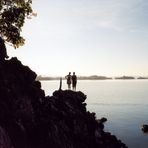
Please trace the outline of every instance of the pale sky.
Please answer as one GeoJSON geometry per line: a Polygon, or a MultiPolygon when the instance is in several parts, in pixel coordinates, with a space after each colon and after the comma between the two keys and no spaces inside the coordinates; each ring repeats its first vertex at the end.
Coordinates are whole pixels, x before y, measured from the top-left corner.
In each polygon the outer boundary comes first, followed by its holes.
{"type": "Polygon", "coordinates": [[[65,76],[70,71],[75,71],[77,75],[101,75],[110,76],[129,75],[136,76],[140,75],[144,76],[148,76],[148,0],[33,0],[33,8],[36,13],[37,11],[37,17],[33,17],[31,20],[27,20],[23,28],[22,34],[26,40],[26,44],[22,47],[15,50],[12,47],[8,46],[8,52],[9,56],[17,56],[19,60],[21,60],[24,65],[27,65],[39,75],[60,76],[65,76]]]}

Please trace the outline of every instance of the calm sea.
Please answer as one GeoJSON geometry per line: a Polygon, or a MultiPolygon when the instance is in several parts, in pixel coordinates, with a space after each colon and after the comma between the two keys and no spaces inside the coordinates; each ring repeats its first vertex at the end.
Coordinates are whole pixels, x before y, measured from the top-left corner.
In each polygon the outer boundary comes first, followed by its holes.
{"type": "MultiPolygon", "coordinates": [[[[87,101],[86,99],[87,106],[87,110],[91,111],[96,113],[97,118],[105,117],[109,120],[105,123],[105,130],[114,134],[126,144],[130,148],[148,148],[148,136],[147,134],[143,134],[141,130],[141,125],[144,124],[148,124],[148,80],[80,80],[82,81],[78,81],[77,90],[81,91],[87,95],[87,101]]],[[[46,95],[52,95],[53,91],[58,89],[59,87],[59,81],[42,81],[42,87],[45,91],[46,95]]],[[[62,89],[67,89],[67,86],[65,81],[63,81],[62,89]]]]}

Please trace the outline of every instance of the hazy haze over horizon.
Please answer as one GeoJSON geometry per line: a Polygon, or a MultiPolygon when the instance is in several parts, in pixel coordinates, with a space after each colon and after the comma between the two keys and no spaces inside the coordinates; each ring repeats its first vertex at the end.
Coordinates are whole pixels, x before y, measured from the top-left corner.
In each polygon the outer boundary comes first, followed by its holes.
{"type": "Polygon", "coordinates": [[[13,49],[8,45],[8,54],[11,56],[17,56],[21,60],[23,64],[27,65],[39,75],[62,76],[66,75],[69,71],[73,72],[74,71],[79,75],[93,75],[120,76],[124,75],[139,76],[147,76],[148,74],[148,34],[148,0],[73,0],[33,0],[33,9],[38,15],[25,23],[22,34],[26,40],[26,44],[19,49],[13,49]]]}

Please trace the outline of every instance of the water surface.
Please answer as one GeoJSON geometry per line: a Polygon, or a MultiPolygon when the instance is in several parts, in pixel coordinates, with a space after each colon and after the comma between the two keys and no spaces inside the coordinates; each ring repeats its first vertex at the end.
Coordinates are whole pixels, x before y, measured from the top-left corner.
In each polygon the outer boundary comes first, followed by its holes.
{"type": "MultiPolygon", "coordinates": [[[[87,108],[88,110],[96,113],[97,118],[106,117],[108,120],[105,125],[105,130],[110,132],[115,135],[125,143],[127,144],[129,148],[148,148],[148,135],[142,133],[141,129],[140,129],[142,124],[148,124],[148,80],[80,80],[82,81],[78,81],[77,90],[79,90],[83,92],[87,95],[86,104],[87,102],[87,108]]],[[[58,89],[59,87],[59,81],[42,81],[42,87],[45,91],[46,95],[52,95],[53,91],[58,89]]],[[[62,89],[67,89],[67,86],[65,81],[63,81],[63,84],[62,89]]]]}

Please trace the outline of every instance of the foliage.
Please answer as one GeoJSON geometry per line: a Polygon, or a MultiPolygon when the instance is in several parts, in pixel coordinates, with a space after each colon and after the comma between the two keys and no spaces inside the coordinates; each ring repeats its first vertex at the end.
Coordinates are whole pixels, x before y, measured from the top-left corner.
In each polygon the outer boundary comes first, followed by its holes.
{"type": "Polygon", "coordinates": [[[14,46],[14,48],[18,48],[18,47],[23,45],[25,40],[21,35],[20,33],[25,21],[25,18],[32,16],[34,14],[31,7],[32,1],[33,0],[0,0],[0,37],[4,39],[7,42],[14,46]]]}

